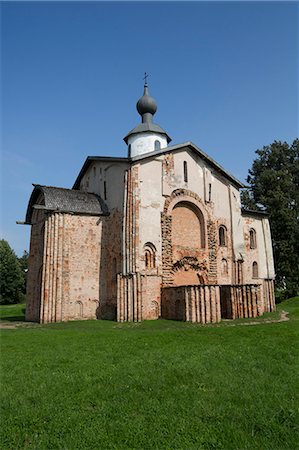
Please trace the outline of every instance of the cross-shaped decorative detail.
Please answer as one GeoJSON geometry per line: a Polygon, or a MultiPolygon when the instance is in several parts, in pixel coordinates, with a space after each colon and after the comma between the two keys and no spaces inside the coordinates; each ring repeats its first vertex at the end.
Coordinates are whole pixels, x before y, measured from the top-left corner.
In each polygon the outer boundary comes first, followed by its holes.
{"type": "Polygon", "coordinates": [[[145,85],[147,85],[147,79],[149,75],[145,72],[145,75],[143,79],[145,81],[145,85]]]}

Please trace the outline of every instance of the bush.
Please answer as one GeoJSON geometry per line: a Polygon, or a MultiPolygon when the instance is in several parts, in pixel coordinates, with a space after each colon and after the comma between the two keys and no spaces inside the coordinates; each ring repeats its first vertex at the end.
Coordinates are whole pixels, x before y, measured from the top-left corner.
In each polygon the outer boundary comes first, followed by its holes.
{"type": "Polygon", "coordinates": [[[24,277],[17,257],[15,253],[11,248],[8,242],[2,239],[0,242],[0,304],[9,304],[18,303],[24,300],[24,277]]]}

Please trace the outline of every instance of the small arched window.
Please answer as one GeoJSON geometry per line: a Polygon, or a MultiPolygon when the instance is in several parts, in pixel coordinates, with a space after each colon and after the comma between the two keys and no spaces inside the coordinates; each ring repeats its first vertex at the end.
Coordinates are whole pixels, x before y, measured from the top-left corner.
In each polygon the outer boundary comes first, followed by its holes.
{"type": "Polygon", "coordinates": [[[219,246],[226,246],[227,244],[227,231],[225,226],[223,225],[222,224],[219,228],[219,246]]]}
{"type": "Polygon", "coordinates": [[[227,275],[228,273],[228,264],[226,259],[224,257],[221,262],[221,271],[222,275],[227,275]]]}
{"type": "Polygon", "coordinates": [[[184,178],[184,182],[187,183],[188,181],[188,170],[187,163],[185,160],[183,164],[184,178]]]}
{"type": "Polygon", "coordinates": [[[83,316],[83,305],[81,301],[76,301],[75,304],[75,308],[76,316],[82,318],[83,316]]]}
{"type": "Polygon", "coordinates": [[[252,278],[258,278],[258,264],[255,260],[252,265],[252,278]]]}
{"type": "Polygon", "coordinates": [[[130,159],[131,155],[131,144],[129,144],[128,149],[128,156],[130,159]]]}
{"type": "Polygon", "coordinates": [[[250,229],[250,249],[255,249],[257,246],[256,235],[256,231],[254,229],[250,229]]]}
{"type": "Polygon", "coordinates": [[[155,150],[160,150],[161,148],[161,144],[159,140],[155,140],[154,147],[155,145],[155,150]]]}
{"type": "Polygon", "coordinates": [[[144,245],[144,249],[145,267],[147,269],[151,269],[156,267],[156,250],[155,246],[151,243],[150,244],[149,242],[144,245]]]}

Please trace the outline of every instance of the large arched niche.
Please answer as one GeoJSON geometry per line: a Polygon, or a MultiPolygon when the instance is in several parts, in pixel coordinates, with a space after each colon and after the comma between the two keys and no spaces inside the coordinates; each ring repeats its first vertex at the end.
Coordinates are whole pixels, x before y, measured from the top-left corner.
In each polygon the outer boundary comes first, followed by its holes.
{"type": "Polygon", "coordinates": [[[207,283],[207,229],[208,215],[203,204],[197,194],[187,190],[180,189],[173,192],[171,196],[166,199],[164,209],[162,216],[162,241],[163,281],[165,284],[178,285],[203,284],[207,283]]]}
{"type": "Polygon", "coordinates": [[[197,250],[201,248],[205,248],[205,227],[203,214],[200,209],[190,201],[180,201],[174,205],[171,213],[172,217],[172,245],[188,249],[193,248],[197,250]]]}

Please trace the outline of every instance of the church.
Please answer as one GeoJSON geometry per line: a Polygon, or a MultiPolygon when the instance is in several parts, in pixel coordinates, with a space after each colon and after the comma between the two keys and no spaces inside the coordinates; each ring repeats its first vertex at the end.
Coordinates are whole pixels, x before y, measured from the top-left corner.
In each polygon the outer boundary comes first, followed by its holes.
{"type": "Polygon", "coordinates": [[[104,319],[122,321],[154,320],[160,318],[204,323],[214,323],[226,319],[254,317],[275,309],[274,288],[274,267],[269,223],[267,213],[241,209],[240,190],[244,185],[192,142],[170,146],[171,138],[153,119],[158,104],[150,95],[145,78],[144,93],[137,103],[137,109],[142,121],[124,137],[128,150],[126,157],[88,156],[71,189],[39,185],[35,185],[28,204],[25,223],[31,226],[30,250],[27,289],[26,320],[44,323],[89,319],[104,319]]]}

